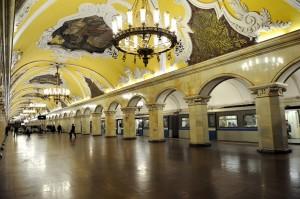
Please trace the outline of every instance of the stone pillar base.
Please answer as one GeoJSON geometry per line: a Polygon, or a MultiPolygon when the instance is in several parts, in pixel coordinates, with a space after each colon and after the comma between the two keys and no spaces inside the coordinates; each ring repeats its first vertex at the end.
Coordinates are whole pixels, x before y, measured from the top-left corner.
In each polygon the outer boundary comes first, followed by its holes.
{"type": "Polygon", "coordinates": [[[136,137],[123,137],[123,140],[136,140],[136,137]]]}
{"type": "Polygon", "coordinates": [[[265,149],[257,149],[257,152],[264,154],[285,154],[290,153],[293,151],[290,149],[285,149],[279,150],[273,149],[275,150],[265,149]]]}
{"type": "Polygon", "coordinates": [[[150,140],[147,142],[154,143],[159,143],[166,142],[166,140],[165,139],[162,139],[158,140],[150,140]]]}
{"type": "Polygon", "coordinates": [[[105,138],[116,138],[118,136],[114,135],[109,135],[105,136],[105,138]]]}
{"type": "Polygon", "coordinates": [[[197,143],[190,143],[190,145],[189,143],[190,147],[210,147],[211,145],[211,143],[195,144],[197,143]]]}

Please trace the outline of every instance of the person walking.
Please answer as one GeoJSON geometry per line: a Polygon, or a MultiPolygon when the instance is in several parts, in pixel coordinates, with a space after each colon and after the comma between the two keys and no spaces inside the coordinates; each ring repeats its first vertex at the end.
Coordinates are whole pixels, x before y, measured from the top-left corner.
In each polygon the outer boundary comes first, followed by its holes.
{"type": "Polygon", "coordinates": [[[58,134],[61,134],[62,132],[62,128],[60,124],[59,124],[57,128],[58,134]]]}
{"type": "Polygon", "coordinates": [[[76,140],[75,126],[76,125],[72,124],[71,129],[69,135],[70,139],[72,139],[72,135],[73,133],[76,140]]]}
{"type": "Polygon", "coordinates": [[[5,135],[8,136],[9,135],[10,127],[8,124],[5,129],[5,135]]]}

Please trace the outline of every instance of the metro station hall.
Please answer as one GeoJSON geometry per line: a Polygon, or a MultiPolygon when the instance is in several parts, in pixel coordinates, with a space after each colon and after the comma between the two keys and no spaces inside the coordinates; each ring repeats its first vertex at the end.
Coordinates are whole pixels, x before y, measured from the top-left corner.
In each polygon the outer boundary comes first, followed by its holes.
{"type": "Polygon", "coordinates": [[[300,0],[49,0],[0,0],[0,199],[226,199],[300,199],[300,0]]]}

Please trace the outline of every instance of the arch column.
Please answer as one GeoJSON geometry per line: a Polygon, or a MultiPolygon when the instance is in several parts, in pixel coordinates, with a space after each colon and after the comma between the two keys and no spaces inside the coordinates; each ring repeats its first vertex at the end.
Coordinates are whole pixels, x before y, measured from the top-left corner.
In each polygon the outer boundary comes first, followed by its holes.
{"type": "Polygon", "coordinates": [[[258,125],[259,137],[259,146],[258,151],[262,153],[288,153],[292,151],[288,147],[288,142],[286,126],[285,121],[284,107],[281,106],[280,102],[280,98],[286,90],[286,84],[275,83],[263,85],[250,88],[256,96],[255,105],[256,103],[256,112],[258,125]]]}
{"type": "Polygon", "coordinates": [[[207,108],[207,104],[210,98],[210,96],[203,96],[195,95],[197,96],[186,97],[185,99],[188,104],[189,113],[190,133],[190,145],[193,146],[202,146],[206,147],[211,145],[209,141],[208,123],[207,108]]]}
{"type": "Polygon", "coordinates": [[[82,134],[86,135],[90,134],[89,127],[89,117],[91,116],[87,115],[83,115],[82,118],[81,122],[82,120],[82,134]]]}
{"type": "Polygon", "coordinates": [[[74,122],[75,124],[75,132],[76,134],[80,134],[81,132],[81,117],[79,116],[75,116],[74,122]]]}
{"type": "Polygon", "coordinates": [[[106,125],[105,123],[106,132],[105,137],[116,137],[116,124],[115,117],[116,111],[104,111],[105,115],[105,121],[106,125]]]}
{"type": "Polygon", "coordinates": [[[149,113],[149,142],[163,142],[165,141],[164,136],[163,117],[163,109],[165,105],[163,104],[147,104],[148,109],[149,113]]]}
{"type": "Polygon", "coordinates": [[[123,117],[124,133],[123,139],[136,139],[135,119],[135,115],[136,107],[126,107],[121,109],[123,113],[123,117]]]}
{"type": "Polygon", "coordinates": [[[102,135],[101,128],[101,113],[92,113],[92,134],[93,136],[102,135]]]}

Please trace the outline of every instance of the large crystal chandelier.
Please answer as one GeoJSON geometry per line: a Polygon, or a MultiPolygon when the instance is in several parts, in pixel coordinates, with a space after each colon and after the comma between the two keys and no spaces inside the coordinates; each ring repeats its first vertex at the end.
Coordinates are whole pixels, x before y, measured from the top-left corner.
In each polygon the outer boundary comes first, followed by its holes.
{"type": "Polygon", "coordinates": [[[170,14],[166,11],[162,16],[160,11],[154,4],[151,0],[135,0],[132,7],[126,14],[126,16],[118,15],[114,18],[112,22],[113,38],[113,43],[117,50],[124,53],[123,60],[127,59],[126,58],[126,54],[134,55],[134,61],[136,61],[136,57],[141,58],[146,67],[149,61],[149,60],[156,55],[159,62],[159,55],[168,51],[174,48],[178,43],[176,33],[177,35],[177,22],[173,17],[171,20],[170,14]]]}
{"type": "Polygon", "coordinates": [[[60,87],[60,79],[59,68],[60,64],[56,63],[58,64],[55,64],[57,70],[55,75],[56,79],[56,83],[55,87],[51,88],[47,88],[43,90],[43,98],[45,98],[49,100],[53,100],[57,105],[61,100],[65,100],[70,98],[70,90],[62,87],[60,87]]]}

